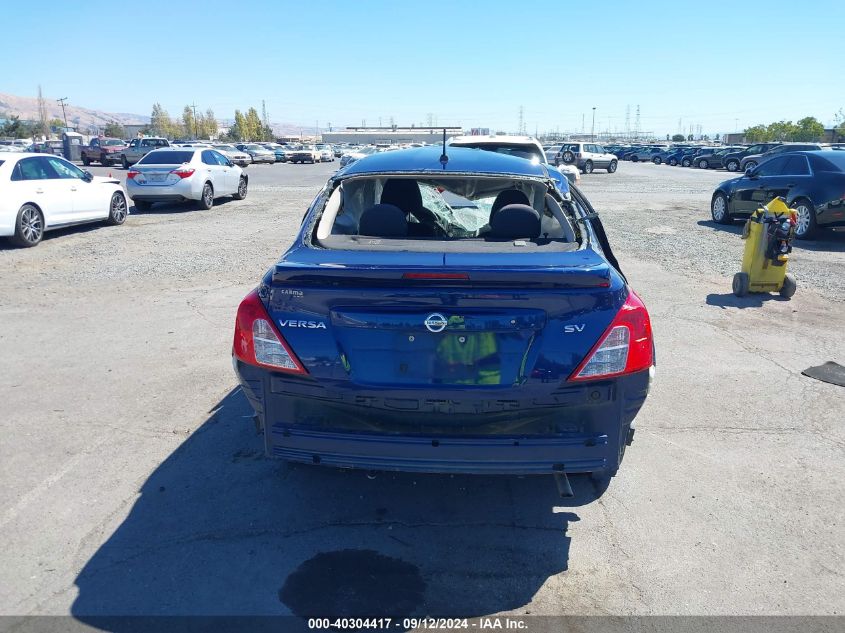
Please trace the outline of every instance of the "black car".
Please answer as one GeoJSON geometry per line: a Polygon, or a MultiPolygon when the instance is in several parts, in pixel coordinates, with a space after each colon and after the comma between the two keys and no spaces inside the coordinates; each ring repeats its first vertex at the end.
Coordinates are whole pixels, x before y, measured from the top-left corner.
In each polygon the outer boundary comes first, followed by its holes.
{"type": "Polygon", "coordinates": [[[740,171],[745,172],[750,168],[756,168],[757,165],[762,163],[774,156],[785,152],[804,151],[812,151],[826,149],[828,148],[818,143],[808,143],[804,144],[798,143],[783,143],[761,154],[749,154],[742,159],[740,165],[740,171]]]}
{"type": "Polygon", "coordinates": [[[744,149],[737,151],[733,151],[727,154],[723,158],[724,167],[729,171],[735,172],[740,170],[742,159],[749,155],[763,154],[776,147],[783,144],[779,142],[767,142],[752,145],[744,149]]]}
{"type": "Polygon", "coordinates": [[[696,156],[692,162],[693,166],[702,169],[716,169],[723,166],[723,159],[726,154],[731,152],[740,151],[742,147],[724,147],[714,149],[709,152],[704,152],[696,156]]]}
{"type": "Polygon", "coordinates": [[[715,147],[697,147],[695,148],[690,148],[688,152],[682,155],[680,162],[681,165],[685,167],[692,167],[696,158],[705,154],[711,154],[719,149],[715,147]]]}
{"type": "Polygon", "coordinates": [[[721,183],[714,192],[711,203],[711,215],[714,221],[721,224],[730,224],[735,217],[746,217],[776,197],[783,197],[789,206],[797,210],[796,238],[809,239],[822,227],[845,226],[845,152],[830,150],[791,152],[775,156],[739,177],[721,183]]]}

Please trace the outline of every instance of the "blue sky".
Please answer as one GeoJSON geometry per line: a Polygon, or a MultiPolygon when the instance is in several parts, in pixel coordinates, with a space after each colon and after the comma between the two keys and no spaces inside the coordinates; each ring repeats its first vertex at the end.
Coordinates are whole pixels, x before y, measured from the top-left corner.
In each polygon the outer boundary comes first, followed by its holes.
{"type": "Polygon", "coordinates": [[[68,97],[72,104],[109,111],[148,114],[155,100],[176,116],[187,102],[213,108],[218,118],[230,118],[235,108],[260,107],[264,98],[271,120],[313,127],[318,120],[321,127],[382,123],[419,124],[432,112],[439,123],[516,130],[522,105],[526,130],[580,131],[583,115],[588,132],[595,106],[597,131],[625,129],[626,106],[631,106],[631,126],[639,103],[642,130],[666,134],[700,124],[704,133],[727,132],[757,123],[813,115],[827,124],[845,103],[845,57],[840,40],[845,18],[845,0],[654,1],[641,0],[481,2],[281,1],[93,1],[3,3],[0,92],[33,97],[40,83],[46,97],[68,97]],[[101,30],[106,37],[98,42],[92,34],[101,30]]]}

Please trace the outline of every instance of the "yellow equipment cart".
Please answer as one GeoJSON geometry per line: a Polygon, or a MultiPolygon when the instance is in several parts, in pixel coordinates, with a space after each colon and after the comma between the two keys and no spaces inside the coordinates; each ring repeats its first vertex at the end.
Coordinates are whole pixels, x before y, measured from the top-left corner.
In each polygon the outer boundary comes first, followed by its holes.
{"type": "Polygon", "coordinates": [[[743,231],[745,246],[741,272],[735,274],[733,280],[733,293],[740,298],[750,292],[779,292],[782,297],[789,298],[793,296],[797,288],[796,280],[792,274],[787,273],[787,267],[796,220],[796,212],[788,207],[783,198],[776,198],[760,209],[756,210],[748,220],[743,231]]]}

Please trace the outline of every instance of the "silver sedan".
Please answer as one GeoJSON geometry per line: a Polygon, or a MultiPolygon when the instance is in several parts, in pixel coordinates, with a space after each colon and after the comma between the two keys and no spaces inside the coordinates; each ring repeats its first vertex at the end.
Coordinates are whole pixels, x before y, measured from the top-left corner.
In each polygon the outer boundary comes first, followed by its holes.
{"type": "Polygon", "coordinates": [[[154,202],[174,202],[197,201],[201,209],[211,209],[216,198],[231,195],[239,201],[247,196],[248,177],[242,170],[214,148],[168,148],[153,151],[144,156],[127,174],[126,186],[129,197],[134,201],[136,209],[140,211],[148,210],[154,202]]]}

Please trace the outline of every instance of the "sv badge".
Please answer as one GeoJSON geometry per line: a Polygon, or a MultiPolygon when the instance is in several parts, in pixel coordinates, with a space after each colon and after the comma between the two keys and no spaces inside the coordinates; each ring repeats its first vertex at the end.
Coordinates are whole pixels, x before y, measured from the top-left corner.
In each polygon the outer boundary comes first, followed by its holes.
{"type": "Polygon", "coordinates": [[[585,324],[578,324],[574,325],[568,325],[564,326],[564,333],[578,333],[583,332],[585,328],[585,324]]]}

